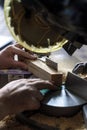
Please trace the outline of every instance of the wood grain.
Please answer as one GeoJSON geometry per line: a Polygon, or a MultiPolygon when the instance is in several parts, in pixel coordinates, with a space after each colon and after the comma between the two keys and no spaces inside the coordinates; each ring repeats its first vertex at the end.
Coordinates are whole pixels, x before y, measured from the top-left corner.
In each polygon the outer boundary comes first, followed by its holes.
{"type": "Polygon", "coordinates": [[[27,61],[28,66],[28,70],[31,72],[37,77],[41,78],[45,80],[54,81],[56,85],[57,84],[59,87],[62,83],[62,73],[60,72],[58,72],[50,67],[46,65],[46,64],[39,60],[32,61],[28,60],[30,61],[27,61]]]}

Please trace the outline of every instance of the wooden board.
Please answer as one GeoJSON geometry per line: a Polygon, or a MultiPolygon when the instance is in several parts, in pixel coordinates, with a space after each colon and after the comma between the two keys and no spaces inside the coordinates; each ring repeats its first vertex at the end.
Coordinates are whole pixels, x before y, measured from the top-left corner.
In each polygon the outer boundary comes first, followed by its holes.
{"type": "Polygon", "coordinates": [[[41,78],[45,80],[54,81],[56,85],[57,84],[59,87],[61,85],[62,81],[62,73],[60,72],[58,72],[50,67],[46,65],[46,64],[39,60],[32,61],[28,60],[30,61],[27,61],[28,66],[28,70],[31,72],[37,77],[41,78]]]}

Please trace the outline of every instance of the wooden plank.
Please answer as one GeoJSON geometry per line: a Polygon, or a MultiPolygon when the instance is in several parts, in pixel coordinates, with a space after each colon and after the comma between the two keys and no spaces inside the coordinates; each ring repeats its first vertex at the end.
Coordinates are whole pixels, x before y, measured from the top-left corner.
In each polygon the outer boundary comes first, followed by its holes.
{"type": "Polygon", "coordinates": [[[45,80],[54,81],[56,85],[60,86],[62,82],[62,75],[64,75],[60,72],[57,72],[57,71],[48,66],[44,63],[41,61],[37,59],[38,60],[33,61],[29,61],[31,60],[27,61],[28,66],[28,70],[34,74],[36,76],[45,80]]]}

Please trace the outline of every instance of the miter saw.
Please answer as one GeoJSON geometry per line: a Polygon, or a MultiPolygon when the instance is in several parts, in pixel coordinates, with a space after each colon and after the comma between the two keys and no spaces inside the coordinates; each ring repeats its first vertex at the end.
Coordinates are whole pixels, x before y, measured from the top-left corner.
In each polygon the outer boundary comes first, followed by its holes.
{"type": "MultiPolygon", "coordinates": [[[[40,112],[47,114],[51,116],[65,116],[67,117],[75,115],[77,112],[81,110],[83,106],[87,103],[87,97],[85,91],[87,90],[86,85],[87,87],[87,82],[86,80],[81,78],[72,72],[72,70],[74,66],[73,65],[69,71],[69,68],[65,69],[68,72],[65,74],[63,70],[62,72],[63,67],[60,71],[59,66],[59,65],[55,60],[51,60],[51,56],[49,54],[52,52],[63,49],[63,52],[65,56],[65,58],[69,57],[69,60],[67,64],[69,63],[69,65],[72,59],[73,63],[79,62],[79,60],[73,59],[71,57],[76,50],[81,48],[83,44],[87,44],[87,42],[85,38],[81,35],[77,34],[78,33],[74,31],[70,31],[67,27],[67,30],[61,23],[61,27],[60,25],[60,21],[57,26],[52,26],[52,23],[49,23],[46,18],[48,14],[48,18],[52,18],[52,22],[56,24],[56,22],[53,22],[54,17],[47,9],[44,5],[44,3],[39,0],[29,0],[6,0],[5,2],[4,9],[6,21],[9,28],[15,40],[28,50],[38,54],[40,57],[35,61],[27,61],[27,64],[29,64],[29,71],[30,71],[36,76],[41,78],[50,80],[54,81],[57,86],[58,86],[58,91],[54,92],[53,92],[49,90],[44,90],[40,92],[45,95],[45,97],[41,104],[40,112]]],[[[65,65],[66,60],[63,60],[64,63],[65,65]]]]}

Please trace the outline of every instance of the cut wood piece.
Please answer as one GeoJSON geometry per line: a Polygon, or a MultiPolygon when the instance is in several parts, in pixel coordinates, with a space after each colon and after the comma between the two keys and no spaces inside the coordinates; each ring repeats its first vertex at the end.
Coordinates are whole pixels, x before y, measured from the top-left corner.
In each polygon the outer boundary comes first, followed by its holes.
{"type": "Polygon", "coordinates": [[[54,61],[48,58],[46,58],[46,64],[50,67],[57,71],[58,71],[58,63],[54,62],[54,61]]]}
{"type": "Polygon", "coordinates": [[[45,80],[47,80],[54,81],[56,85],[60,86],[62,83],[62,75],[64,75],[60,72],[58,72],[50,67],[46,65],[46,64],[39,60],[32,61],[28,60],[30,61],[27,61],[28,66],[28,70],[34,74],[36,76],[45,80]]]}

